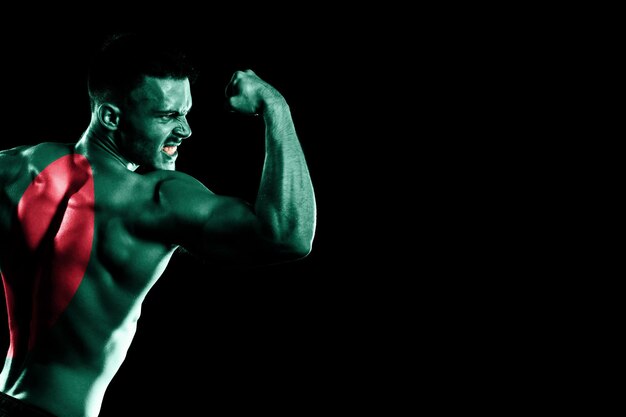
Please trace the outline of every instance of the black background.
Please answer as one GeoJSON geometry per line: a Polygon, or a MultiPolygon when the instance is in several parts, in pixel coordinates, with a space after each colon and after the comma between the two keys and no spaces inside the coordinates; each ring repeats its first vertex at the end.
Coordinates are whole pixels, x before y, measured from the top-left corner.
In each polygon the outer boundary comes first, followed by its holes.
{"type": "Polygon", "coordinates": [[[567,42],[556,29],[559,41],[545,44],[546,36],[534,24],[535,12],[481,10],[474,5],[426,5],[409,11],[390,3],[337,9],[336,5],[314,4],[285,5],[274,11],[265,4],[252,8],[245,4],[213,5],[203,12],[186,4],[161,6],[129,16],[128,9],[102,4],[91,14],[35,25],[32,13],[6,15],[13,28],[2,29],[3,86],[1,147],[50,140],[76,140],[88,123],[85,56],[110,28],[156,27],[189,46],[202,63],[203,74],[193,89],[192,136],[181,149],[177,167],[197,177],[214,191],[251,197],[257,184],[261,141],[258,123],[222,112],[223,89],[234,70],[249,67],[282,91],[290,104],[316,189],[319,222],[311,256],[300,262],[246,274],[209,269],[189,256],[177,256],[147,298],[137,335],[124,364],[107,392],[101,416],[266,413],[286,415],[368,412],[392,416],[404,399],[414,408],[432,404],[440,408],[494,405],[493,397],[511,398],[510,377],[536,370],[537,342],[525,317],[543,314],[535,293],[551,295],[542,283],[547,269],[536,260],[551,258],[556,239],[543,239],[545,200],[536,201],[535,186],[546,191],[541,164],[536,159],[554,137],[536,122],[551,117],[556,106],[554,82],[570,70],[552,66],[556,50],[567,42]],[[111,14],[106,24],[95,24],[91,17],[111,14]],[[133,24],[118,23],[120,15],[133,24]]]}
{"type": "MultiPolygon", "coordinates": [[[[181,411],[172,415],[194,415],[224,408],[229,414],[255,412],[298,414],[307,411],[326,413],[326,409],[376,405],[379,395],[370,387],[385,383],[376,376],[392,359],[380,360],[384,328],[382,308],[390,305],[380,282],[396,273],[389,263],[377,280],[370,279],[382,254],[373,245],[393,250],[394,243],[380,238],[395,225],[392,218],[382,220],[378,204],[391,185],[383,182],[388,164],[373,146],[377,141],[376,119],[391,102],[368,102],[362,91],[378,88],[369,76],[375,63],[382,64],[376,33],[346,28],[340,18],[315,21],[315,25],[300,26],[305,14],[292,18],[287,26],[264,20],[253,25],[229,15],[230,27],[211,27],[224,16],[184,29],[175,20],[160,25],[187,47],[201,72],[192,90],[194,106],[189,118],[193,134],[180,149],[177,169],[191,174],[217,193],[254,198],[262,161],[262,121],[224,112],[224,87],[235,70],[250,68],[281,91],[290,104],[299,137],[306,155],[317,195],[318,227],[311,256],[299,262],[244,272],[226,271],[209,267],[190,255],[178,254],[147,297],[136,336],[124,364],[107,391],[100,416],[154,415],[180,407],[181,411]]],[[[44,141],[75,142],[90,122],[85,74],[89,54],[111,30],[136,30],[128,25],[105,25],[17,29],[6,36],[2,113],[4,117],[1,148],[44,141]]],[[[3,334],[2,348],[7,343],[6,327],[3,334]]]]}

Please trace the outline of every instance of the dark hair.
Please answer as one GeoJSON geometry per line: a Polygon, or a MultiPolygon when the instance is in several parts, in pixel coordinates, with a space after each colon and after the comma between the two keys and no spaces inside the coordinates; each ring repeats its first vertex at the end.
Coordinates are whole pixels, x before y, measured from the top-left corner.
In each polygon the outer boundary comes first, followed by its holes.
{"type": "Polygon", "coordinates": [[[93,110],[96,104],[106,101],[121,103],[142,80],[144,76],[151,76],[161,78],[183,79],[188,78],[192,83],[196,79],[197,73],[192,63],[184,51],[173,45],[170,41],[151,35],[135,33],[117,33],[109,36],[103,43],[101,48],[92,57],[88,73],[88,89],[91,108],[93,110]]]}

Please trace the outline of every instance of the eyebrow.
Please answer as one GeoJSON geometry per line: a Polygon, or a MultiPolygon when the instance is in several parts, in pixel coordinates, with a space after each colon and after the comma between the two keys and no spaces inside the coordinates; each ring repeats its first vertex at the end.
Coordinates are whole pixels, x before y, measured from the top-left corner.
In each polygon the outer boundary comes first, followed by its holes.
{"type": "Polygon", "coordinates": [[[155,110],[154,113],[160,115],[166,115],[175,114],[178,116],[184,115],[188,114],[191,110],[191,108],[189,108],[185,114],[184,112],[184,114],[177,110],[155,110]]]}

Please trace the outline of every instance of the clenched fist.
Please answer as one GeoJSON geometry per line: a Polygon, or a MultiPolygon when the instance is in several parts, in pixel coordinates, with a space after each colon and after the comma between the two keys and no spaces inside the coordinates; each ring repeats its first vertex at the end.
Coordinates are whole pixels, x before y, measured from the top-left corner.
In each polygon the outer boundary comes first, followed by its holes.
{"type": "Polygon", "coordinates": [[[233,75],[226,88],[225,92],[228,105],[231,111],[239,112],[244,114],[257,115],[263,112],[264,107],[270,102],[279,100],[282,101],[283,97],[276,89],[257,76],[251,69],[243,71],[236,71],[233,75]]]}

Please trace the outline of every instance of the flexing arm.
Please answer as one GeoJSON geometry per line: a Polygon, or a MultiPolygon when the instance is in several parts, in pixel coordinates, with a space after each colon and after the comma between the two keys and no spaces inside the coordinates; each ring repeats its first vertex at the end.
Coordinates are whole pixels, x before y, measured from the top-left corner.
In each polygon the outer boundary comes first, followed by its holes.
{"type": "Polygon", "coordinates": [[[289,107],[280,93],[256,76],[252,70],[240,71],[234,74],[226,90],[232,108],[243,113],[261,114],[265,123],[265,158],[260,185],[255,205],[255,212],[264,228],[264,232],[274,240],[290,247],[303,256],[309,253],[314,233],[316,217],[315,197],[306,161],[296,134],[289,107]]]}
{"type": "Polygon", "coordinates": [[[162,204],[178,207],[175,232],[180,238],[176,240],[193,252],[208,258],[239,264],[265,264],[299,259],[309,254],[316,227],[316,208],[314,192],[305,158],[298,140],[288,104],[279,92],[249,70],[235,72],[226,89],[226,95],[232,110],[240,113],[261,115],[265,123],[265,158],[257,198],[253,205],[232,197],[214,195],[201,185],[190,181],[166,181],[161,185],[162,204]]]}

